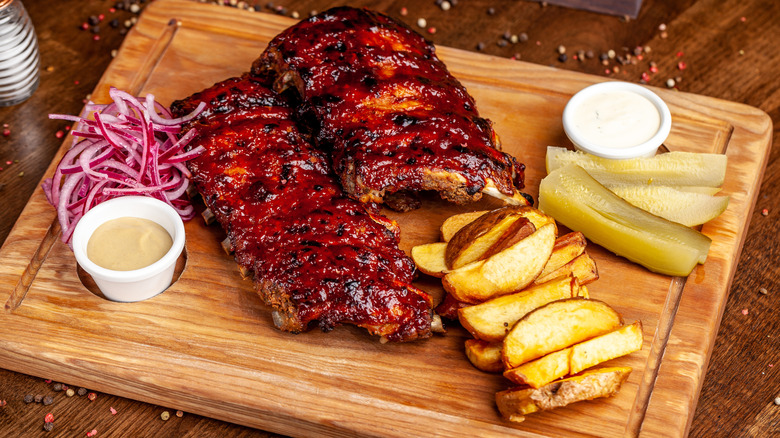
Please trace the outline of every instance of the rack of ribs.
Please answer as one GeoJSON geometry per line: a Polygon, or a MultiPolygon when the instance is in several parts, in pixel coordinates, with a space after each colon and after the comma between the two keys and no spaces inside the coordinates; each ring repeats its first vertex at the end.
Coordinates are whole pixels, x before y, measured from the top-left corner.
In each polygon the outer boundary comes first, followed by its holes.
{"type": "Polygon", "coordinates": [[[407,26],[377,12],[346,7],[334,8],[296,24],[275,37],[252,66],[252,75],[274,80],[274,90],[281,92],[289,88],[296,89],[300,102],[298,118],[311,128],[316,144],[330,153],[333,167],[347,193],[354,198],[366,202],[383,202],[393,209],[404,211],[420,206],[415,194],[422,191],[436,191],[445,199],[458,203],[477,201],[485,193],[499,197],[510,203],[527,205],[530,201],[519,190],[523,188],[524,166],[500,150],[500,142],[489,120],[480,117],[473,99],[439,59],[432,44],[407,26]]]}
{"type": "Polygon", "coordinates": [[[197,134],[189,146],[202,145],[207,151],[188,163],[192,178],[206,205],[226,232],[238,264],[253,273],[257,292],[266,304],[272,307],[274,324],[281,330],[300,332],[318,324],[324,332],[344,323],[360,326],[388,341],[408,341],[431,336],[432,299],[424,292],[411,285],[414,264],[398,246],[399,233],[395,223],[377,214],[376,209],[345,196],[325,154],[311,145],[292,119],[292,110],[284,98],[268,88],[258,79],[245,76],[226,80],[171,105],[174,115],[188,114],[202,101],[208,105],[198,118],[188,123],[184,132],[195,127],[197,134]]]}

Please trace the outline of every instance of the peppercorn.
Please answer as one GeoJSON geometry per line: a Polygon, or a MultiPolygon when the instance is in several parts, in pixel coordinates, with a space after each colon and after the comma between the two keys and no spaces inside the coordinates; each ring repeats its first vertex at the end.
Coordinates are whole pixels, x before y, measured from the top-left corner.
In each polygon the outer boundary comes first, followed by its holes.
{"type": "Polygon", "coordinates": [[[161,418],[163,421],[167,421],[170,417],[170,413],[167,411],[163,411],[161,414],[161,418]]]}
{"type": "Polygon", "coordinates": [[[90,401],[94,401],[95,400],[97,396],[96,393],[92,392],[90,392],[87,396],[87,397],[90,401]]]}
{"type": "Polygon", "coordinates": [[[83,396],[87,394],[88,390],[86,388],[82,387],[80,387],[77,392],[77,393],[79,396],[83,396]]]}
{"type": "Polygon", "coordinates": [[[493,16],[491,15],[495,15],[496,11],[495,8],[491,7],[490,6],[487,10],[487,14],[493,16]]]}
{"type": "Polygon", "coordinates": [[[43,395],[41,394],[36,394],[34,397],[34,401],[37,403],[41,403],[43,399],[43,395]]]}
{"type": "Polygon", "coordinates": [[[66,395],[67,397],[71,397],[75,395],[75,391],[71,388],[68,388],[66,391],[66,395]]]}
{"type": "Polygon", "coordinates": [[[63,387],[62,383],[56,382],[58,383],[54,383],[52,387],[53,391],[58,392],[63,390],[63,387]]]}
{"type": "Polygon", "coordinates": [[[33,402],[34,400],[34,396],[31,394],[26,394],[23,399],[24,403],[29,404],[33,402]]]}
{"type": "Polygon", "coordinates": [[[476,47],[476,49],[480,51],[484,50],[485,46],[485,43],[483,42],[479,42],[476,47]]]}
{"type": "Polygon", "coordinates": [[[53,397],[48,395],[43,398],[42,403],[47,406],[52,404],[54,401],[53,397]]]}
{"type": "Polygon", "coordinates": [[[89,17],[88,18],[88,23],[93,26],[99,23],[99,21],[100,21],[98,17],[94,15],[93,15],[89,17]]]}
{"type": "Polygon", "coordinates": [[[49,432],[50,432],[53,430],[54,426],[53,422],[44,422],[43,427],[44,431],[49,432]]]}
{"type": "Polygon", "coordinates": [[[563,53],[559,55],[558,60],[560,62],[566,62],[568,58],[566,54],[564,53],[563,53]]]}

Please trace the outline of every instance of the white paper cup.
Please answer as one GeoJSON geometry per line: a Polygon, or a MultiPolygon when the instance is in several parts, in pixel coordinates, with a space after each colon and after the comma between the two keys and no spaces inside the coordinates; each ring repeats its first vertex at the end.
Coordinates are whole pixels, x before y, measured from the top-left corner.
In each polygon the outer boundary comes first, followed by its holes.
{"type": "Polygon", "coordinates": [[[77,223],[72,239],[73,252],[78,263],[82,269],[91,275],[99,289],[108,300],[123,302],[133,302],[145,300],[162,292],[170,286],[173,276],[177,260],[182,252],[185,242],[185,233],[182,219],[172,207],[161,201],[150,197],[136,196],[125,196],[106,201],[90,209],[77,223]],[[162,258],[148,266],[136,270],[122,271],[107,269],[92,262],[87,255],[87,244],[94,231],[105,222],[123,217],[131,217],[151,220],[164,228],[172,238],[172,247],[162,258]]]}

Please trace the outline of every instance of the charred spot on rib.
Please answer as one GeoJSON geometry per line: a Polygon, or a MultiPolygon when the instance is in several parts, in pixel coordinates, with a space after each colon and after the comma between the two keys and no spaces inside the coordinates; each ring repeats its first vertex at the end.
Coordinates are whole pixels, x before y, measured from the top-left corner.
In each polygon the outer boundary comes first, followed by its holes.
{"type": "Polygon", "coordinates": [[[322,243],[318,241],[312,240],[301,240],[301,244],[305,246],[314,247],[322,247],[322,243]]]}
{"type": "Polygon", "coordinates": [[[377,79],[372,76],[366,75],[361,78],[360,82],[365,86],[368,88],[372,88],[373,87],[377,84],[377,79]]]}
{"type": "Polygon", "coordinates": [[[412,165],[416,164],[417,160],[415,157],[411,157],[407,159],[406,162],[407,165],[412,165]]]}
{"type": "Polygon", "coordinates": [[[319,184],[315,184],[312,188],[313,188],[313,190],[318,192],[322,190],[323,188],[323,186],[319,184]]]}
{"type": "Polygon", "coordinates": [[[265,133],[269,133],[271,132],[279,126],[278,124],[274,123],[267,123],[263,125],[263,130],[265,133]]]}
{"type": "Polygon", "coordinates": [[[398,114],[393,119],[393,123],[398,126],[404,127],[408,127],[413,125],[418,122],[418,118],[405,114],[398,114]]]}

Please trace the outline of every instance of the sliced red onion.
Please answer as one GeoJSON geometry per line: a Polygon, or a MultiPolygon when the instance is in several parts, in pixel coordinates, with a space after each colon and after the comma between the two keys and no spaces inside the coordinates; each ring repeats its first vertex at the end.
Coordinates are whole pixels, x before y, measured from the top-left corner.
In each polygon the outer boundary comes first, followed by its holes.
{"type": "Polygon", "coordinates": [[[62,241],[69,244],[75,225],[88,210],[106,200],[125,195],[140,195],[153,197],[168,203],[187,221],[195,215],[186,193],[191,174],[183,163],[200,155],[204,149],[199,146],[188,150],[187,145],[196,134],[194,129],[179,137],[183,124],[195,118],[206,105],[202,102],[193,112],[183,117],[173,118],[171,112],[149,93],[143,100],[113,87],[108,92],[114,103],[102,105],[89,102],[80,116],[50,114],[49,118],[72,121],[76,124],[70,134],[78,140],[63,156],[52,177],[43,181],[42,187],[48,201],[56,208],[62,231],[62,241]]]}

